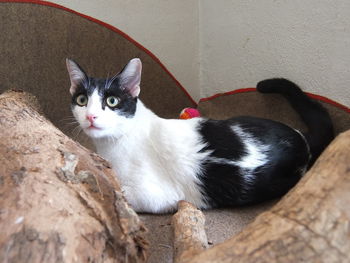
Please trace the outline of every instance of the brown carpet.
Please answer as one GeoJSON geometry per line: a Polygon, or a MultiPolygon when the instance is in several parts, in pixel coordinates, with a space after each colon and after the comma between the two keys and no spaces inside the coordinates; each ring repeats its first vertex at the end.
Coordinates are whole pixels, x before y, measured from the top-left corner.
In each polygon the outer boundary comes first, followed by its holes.
{"type": "MultiPolygon", "coordinates": [[[[239,232],[259,214],[272,206],[273,202],[269,202],[261,205],[248,207],[225,209],[220,209],[204,211],[206,222],[205,228],[210,246],[223,242],[239,232]]],[[[143,214],[139,216],[145,223],[149,230],[147,236],[151,245],[150,248],[149,263],[172,262],[173,250],[172,244],[173,238],[173,230],[171,224],[171,215],[149,215],[143,214]]]]}

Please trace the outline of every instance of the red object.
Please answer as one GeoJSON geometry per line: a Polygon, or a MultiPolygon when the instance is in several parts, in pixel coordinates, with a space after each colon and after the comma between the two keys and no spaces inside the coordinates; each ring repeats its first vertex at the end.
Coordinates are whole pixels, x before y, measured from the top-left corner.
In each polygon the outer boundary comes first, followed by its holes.
{"type": "Polygon", "coordinates": [[[180,119],[189,119],[197,117],[200,117],[200,114],[198,110],[193,108],[185,108],[185,110],[184,108],[180,114],[180,119]]]}

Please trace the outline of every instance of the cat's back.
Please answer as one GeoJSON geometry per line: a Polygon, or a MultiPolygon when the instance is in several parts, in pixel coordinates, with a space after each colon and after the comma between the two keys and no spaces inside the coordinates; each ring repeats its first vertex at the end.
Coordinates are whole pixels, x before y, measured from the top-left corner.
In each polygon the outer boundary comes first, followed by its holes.
{"type": "Polygon", "coordinates": [[[212,120],[210,119],[201,121],[197,129],[203,138],[203,140],[214,146],[219,147],[220,145],[224,145],[228,148],[239,150],[237,149],[243,146],[242,141],[257,141],[261,145],[272,145],[279,141],[290,141],[290,143],[305,144],[305,140],[302,134],[296,130],[282,123],[272,120],[248,116],[240,116],[224,120],[212,120]]]}
{"type": "Polygon", "coordinates": [[[195,118],[187,120],[180,120],[174,119],[161,121],[153,126],[152,137],[153,146],[157,147],[160,153],[169,153],[178,159],[193,156],[198,162],[199,158],[204,158],[210,155],[220,158],[225,158],[233,160],[240,158],[250,150],[254,148],[258,151],[264,151],[268,148],[271,155],[281,156],[281,152],[294,154],[297,152],[306,150],[308,153],[307,144],[303,135],[294,129],[282,123],[268,119],[246,116],[241,116],[223,120],[215,120],[203,118],[195,118]]]}
{"type": "Polygon", "coordinates": [[[273,198],[279,196],[296,183],[306,168],[310,158],[307,142],[301,133],[281,123],[270,120],[252,117],[237,117],[222,121],[212,120],[203,121],[198,129],[206,145],[201,151],[210,153],[203,162],[203,172],[201,176],[202,185],[211,206],[217,206],[240,205],[273,198]],[[222,192],[231,193],[223,196],[222,192]]]}
{"type": "Polygon", "coordinates": [[[174,119],[163,119],[153,126],[152,133],[151,131],[153,144],[156,145],[163,154],[167,153],[173,156],[177,159],[185,158],[183,157],[187,156],[189,158],[199,153],[205,146],[203,142],[202,137],[198,131],[198,127],[200,127],[203,120],[202,118],[195,118],[186,120],[174,119]]]}

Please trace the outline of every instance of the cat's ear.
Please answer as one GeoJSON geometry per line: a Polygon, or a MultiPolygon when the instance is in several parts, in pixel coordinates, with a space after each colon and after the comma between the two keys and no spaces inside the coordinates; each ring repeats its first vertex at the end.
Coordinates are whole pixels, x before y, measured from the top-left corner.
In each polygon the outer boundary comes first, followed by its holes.
{"type": "Polygon", "coordinates": [[[140,84],[141,78],[142,64],[140,59],[139,58],[135,58],[129,61],[129,62],[124,68],[119,75],[121,83],[121,86],[134,98],[138,96],[140,92],[140,84]]]}
{"type": "Polygon", "coordinates": [[[85,73],[77,63],[67,58],[66,60],[66,64],[70,79],[71,85],[70,89],[70,93],[73,95],[78,86],[85,80],[87,79],[87,77],[85,73]]]}

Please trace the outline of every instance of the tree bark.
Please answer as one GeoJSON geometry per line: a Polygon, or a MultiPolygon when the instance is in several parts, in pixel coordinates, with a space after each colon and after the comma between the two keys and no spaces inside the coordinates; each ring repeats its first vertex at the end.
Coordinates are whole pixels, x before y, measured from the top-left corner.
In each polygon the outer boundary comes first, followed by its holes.
{"type": "Polygon", "coordinates": [[[193,205],[189,203],[181,200],[178,204],[178,212],[173,216],[172,223],[174,230],[174,263],[183,263],[188,261],[195,255],[201,252],[208,247],[208,243],[207,238],[204,227],[205,225],[205,218],[202,212],[193,205]]]}
{"type": "Polygon", "coordinates": [[[193,263],[220,262],[262,262],[275,263],[292,262],[350,262],[350,130],[339,135],[320,157],[311,169],[299,183],[278,203],[270,210],[260,215],[240,233],[223,243],[213,247],[192,258],[189,262],[193,263]]]}
{"type": "Polygon", "coordinates": [[[120,187],[109,164],[101,158],[73,141],[56,128],[40,114],[40,110],[34,97],[26,93],[18,91],[11,91],[0,95],[0,227],[1,231],[0,240],[0,262],[142,262],[146,260],[147,243],[144,237],[145,229],[135,212],[128,206],[120,191],[120,187]]]}

